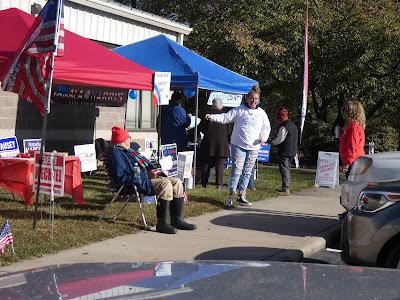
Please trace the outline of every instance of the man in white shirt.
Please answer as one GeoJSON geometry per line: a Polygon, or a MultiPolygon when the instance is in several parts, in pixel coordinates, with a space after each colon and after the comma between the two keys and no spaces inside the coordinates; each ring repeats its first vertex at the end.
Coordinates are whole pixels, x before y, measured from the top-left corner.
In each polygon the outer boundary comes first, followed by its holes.
{"type": "Polygon", "coordinates": [[[253,204],[246,199],[246,191],[248,183],[260,149],[260,144],[266,142],[269,136],[271,128],[268,117],[264,110],[258,107],[260,99],[260,90],[258,86],[254,86],[251,91],[247,94],[245,103],[233,109],[226,113],[215,115],[208,114],[204,117],[208,120],[223,124],[234,123],[233,131],[231,137],[231,146],[232,168],[229,185],[229,192],[225,205],[228,209],[234,207],[233,198],[237,188],[241,176],[243,173],[243,179],[240,183],[239,190],[239,196],[238,201],[240,206],[250,206],[253,204]]]}

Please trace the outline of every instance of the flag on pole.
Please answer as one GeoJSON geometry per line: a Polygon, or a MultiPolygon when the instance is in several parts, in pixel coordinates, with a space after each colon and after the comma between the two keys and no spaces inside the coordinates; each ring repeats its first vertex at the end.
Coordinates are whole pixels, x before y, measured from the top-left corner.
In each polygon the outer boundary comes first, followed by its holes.
{"type": "Polygon", "coordinates": [[[1,231],[0,232],[0,253],[4,253],[4,250],[7,245],[12,244],[13,244],[13,238],[9,224],[8,220],[6,220],[2,227],[1,231]]]}
{"type": "Polygon", "coordinates": [[[307,108],[308,84],[308,4],[306,7],[304,19],[304,26],[305,30],[304,37],[304,65],[303,86],[303,92],[302,105],[300,123],[300,142],[301,144],[305,120],[307,108]]]}
{"type": "Polygon", "coordinates": [[[24,99],[34,104],[39,110],[42,115],[44,114],[44,109],[47,97],[47,90],[46,83],[50,76],[52,68],[52,61],[51,56],[54,51],[59,56],[64,55],[64,9],[63,0],[48,0],[48,1],[37,17],[22,45],[20,49],[10,61],[10,66],[7,73],[2,81],[2,90],[18,93],[24,99]]]}

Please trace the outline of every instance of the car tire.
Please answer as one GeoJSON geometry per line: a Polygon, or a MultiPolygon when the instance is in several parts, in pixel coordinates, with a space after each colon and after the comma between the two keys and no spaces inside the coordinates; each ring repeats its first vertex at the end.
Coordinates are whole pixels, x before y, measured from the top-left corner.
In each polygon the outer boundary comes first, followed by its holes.
{"type": "Polygon", "coordinates": [[[384,267],[389,268],[395,268],[400,269],[400,243],[399,243],[395,245],[388,253],[384,263],[384,267]]]}

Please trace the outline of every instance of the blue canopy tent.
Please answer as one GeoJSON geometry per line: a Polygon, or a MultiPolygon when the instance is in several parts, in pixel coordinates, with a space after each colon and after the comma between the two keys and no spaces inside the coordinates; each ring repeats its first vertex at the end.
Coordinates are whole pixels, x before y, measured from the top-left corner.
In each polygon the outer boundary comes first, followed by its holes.
{"type": "Polygon", "coordinates": [[[175,42],[163,35],[159,35],[152,38],[124,46],[113,49],[113,51],[143,66],[159,72],[171,72],[171,87],[175,89],[180,88],[196,88],[214,91],[239,94],[245,94],[250,90],[253,85],[258,84],[258,82],[227,69],[193,52],[189,49],[175,42]]]}
{"type": "MultiPolygon", "coordinates": [[[[171,72],[171,89],[182,89],[189,88],[196,89],[196,107],[195,109],[196,121],[198,116],[198,93],[199,89],[237,94],[245,94],[249,92],[254,84],[258,84],[258,82],[227,69],[195,53],[189,49],[175,42],[163,35],[159,35],[152,38],[124,46],[113,49],[113,51],[141,65],[158,72],[171,72]]],[[[197,145],[197,121],[195,124],[195,145],[197,145]]],[[[196,146],[194,146],[194,170],[196,167],[196,146]]]]}

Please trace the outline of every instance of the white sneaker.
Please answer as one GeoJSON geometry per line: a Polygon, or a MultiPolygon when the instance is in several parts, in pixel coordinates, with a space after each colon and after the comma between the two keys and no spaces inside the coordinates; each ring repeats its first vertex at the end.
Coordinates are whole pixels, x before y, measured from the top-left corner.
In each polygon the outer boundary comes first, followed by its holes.
{"type": "Polygon", "coordinates": [[[233,200],[233,195],[228,195],[225,203],[225,208],[232,208],[234,207],[233,200]]]}
{"type": "Polygon", "coordinates": [[[246,199],[245,196],[240,196],[238,199],[239,205],[242,206],[251,207],[253,204],[246,199]]]}

